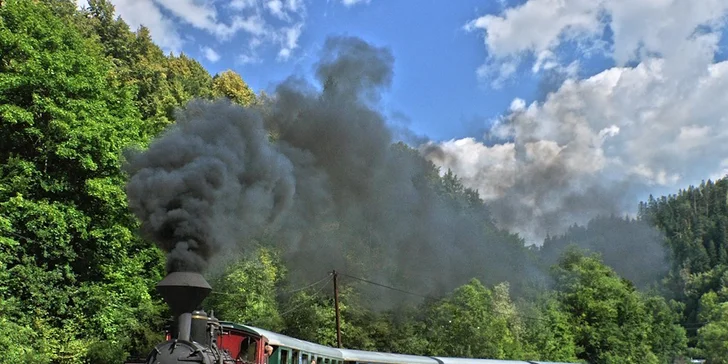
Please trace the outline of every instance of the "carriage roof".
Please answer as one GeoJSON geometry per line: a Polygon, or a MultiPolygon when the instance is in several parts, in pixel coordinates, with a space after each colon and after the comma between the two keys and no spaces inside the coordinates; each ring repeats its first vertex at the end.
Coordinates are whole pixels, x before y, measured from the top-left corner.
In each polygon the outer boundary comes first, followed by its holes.
{"type": "Polygon", "coordinates": [[[553,362],[486,359],[457,358],[439,357],[432,357],[367,351],[350,349],[339,349],[309,342],[284,335],[263,329],[255,327],[226,322],[220,322],[225,326],[252,333],[265,337],[271,345],[289,348],[348,362],[373,363],[421,364],[570,364],[553,362]]]}
{"type": "Polygon", "coordinates": [[[429,357],[401,354],[397,354],[347,349],[339,349],[343,356],[344,360],[368,363],[391,363],[424,364],[437,364],[438,361],[429,357]]]}
{"type": "Polygon", "coordinates": [[[263,336],[268,340],[269,344],[276,346],[281,346],[305,352],[314,353],[336,359],[344,360],[340,351],[337,349],[322,345],[305,341],[263,329],[246,325],[224,322],[224,326],[231,326],[234,328],[254,333],[258,335],[263,336]]]}

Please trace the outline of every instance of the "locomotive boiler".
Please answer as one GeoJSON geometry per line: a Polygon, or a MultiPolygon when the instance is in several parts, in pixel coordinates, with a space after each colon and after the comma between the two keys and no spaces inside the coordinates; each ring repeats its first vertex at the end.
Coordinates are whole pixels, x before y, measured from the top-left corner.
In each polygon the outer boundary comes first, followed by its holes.
{"type": "Polygon", "coordinates": [[[167,304],[174,317],[172,328],[167,334],[167,340],[157,345],[149,355],[146,362],[150,364],[174,364],[183,362],[188,363],[219,364],[236,362],[225,351],[218,348],[218,338],[221,333],[219,322],[202,311],[197,309],[211,291],[210,285],[200,274],[191,272],[175,272],[168,275],[157,284],[156,288],[167,304]]]}

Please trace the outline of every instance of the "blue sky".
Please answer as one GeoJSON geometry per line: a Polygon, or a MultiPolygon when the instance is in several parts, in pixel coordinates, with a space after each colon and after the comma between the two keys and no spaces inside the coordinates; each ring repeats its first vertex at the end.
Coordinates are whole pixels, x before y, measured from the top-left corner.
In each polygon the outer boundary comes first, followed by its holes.
{"type": "MultiPolygon", "coordinates": [[[[528,61],[520,64],[517,71],[496,87],[476,73],[489,55],[489,49],[484,44],[485,33],[465,30],[466,23],[486,15],[497,16],[528,3],[523,0],[460,0],[456,1],[428,0],[280,0],[276,1],[262,0],[112,0],[121,16],[134,27],[143,24],[151,27],[155,41],[167,50],[182,51],[198,59],[212,74],[228,69],[238,71],[255,91],[270,90],[279,82],[292,74],[309,76],[325,39],[331,35],[347,35],[359,37],[376,45],[390,48],[395,57],[393,86],[385,95],[384,111],[404,113],[410,120],[411,130],[434,140],[446,140],[467,137],[480,137],[494,119],[505,113],[515,97],[529,103],[538,97],[539,81],[544,73],[533,73],[528,61]],[[222,36],[211,28],[221,24],[233,27],[233,17],[258,14],[268,33],[283,33],[287,27],[300,26],[294,48],[284,60],[277,56],[282,47],[277,40],[264,40],[252,52],[251,41],[266,38],[245,27],[235,30],[231,36],[222,36]],[[279,2],[286,16],[278,18],[268,4],[279,2]],[[147,6],[154,7],[160,14],[160,19],[145,15],[147,6]],[[171,28],[180,42],[168,41],[171,28]],[[285,12],[288,4],[295,9],[285,12]]],[[[559,54],[580,62],[577,73],[582,77],[592,75],[614,65],[614,60],[599,54],[587,54],[565,40],[558,47],[559,54]]],[[[521,58],[534,62],[536,54],[520,54],[521,58]]],[[[608,26],[601,37],[610,42],[608,26]]]]}
{"type": "MultiPolygon", "coordinates": [[[[179,47],[166,47],[187,53],[200,61],[212,74],[227,69],[236,70],[256,91],[269,90],[289,75],[310,75],[320,48],[328,35],[347,35],[359,37],[376,45],[390,48],[395,57],[393,86],[385,95],[385,111],[403,113],[411,120],[410,129],[435,140],[443,140],[481,134],[490,120],[506,111],[514,96],[529,100],[534,97],[539,76],[526,70],[497,90],[476,76],[476,71],[487,57],[487,51],[483,44],[483,34],[464,30],[466,23],[484,14],[499,14],[506,4],[495,1],[472,0],[444,1],[427,0],[417,1],[375,0],[348,5],[339,0],[303,1],[304,14],[291,15],[291,22],[281,21],[265,11],[265,4],[261,4],[263,18],[273,29],[300,22],[303,26],[295,48],[287,59],[283,60],[276,56],[280,48],[275,42],[258,47],[254,61],[242,62],[241,55],[250,53],[249,41],[255,36],[242,30],[226,40],[201,26],[194,26],[192,17],[188,20],[166,8],[163,2],[152,1],[165,19],[176,31],[184,43],[179,47]],[[217,57],[206,57],[206,48],[212,49],[217,57]]],[[[144,10],[130,1],[112,0],[121,16],[133,26],[141,23],[150,26],[141,15],[144,10]]],[[[222,1],[212,3],[217,11],[216,21],[231,24],[232,13],[222,1]]],[[[162,28],[151,23],[152,33],[158,43],[164,47],[168,45],[156,29],[162,28]]],[[[201,7],[205,2],[191,1],[201,7]]]]}
{"type": "Polygon", "coordinates": [[[167,51],[184,52],[199,60],[213,74],[226,69],[237,70],[255,91],[270,90],[289,75],[310,77],[323,43],[329,35],[353,35],[380,47],[388,47],[395,57],[393,87],[384,95],[382,110],[387,114],[402,113],[410,120],[409,128],[444,151],[437,155],[422,154],[444,170],[451,169],[470,187],[475,188],[486,201],[509,207],[517,222],[498,222],[532,240],[598,214],[635,211],[636,202],[650,194],[672,193],[704,179],[721,177],[728,173],[728,116],[723,108],[728,102],[728,62],[726,58],[727,0],[455,0],[111,0],[118,12],[134,29],[142,24],[149,27],[154,41],[167,51]]]}
{"type": "MultiPolygon", "coordinates": [[[[476,70],[483,62],[486,56],[481,35],[464,31],[462,26],[482,13],[498,11],[499,3],[490,1],[459,1],[449,4],[443,1],[417,1],[417,6],[411,1],[375,1],[365,4],[360,4],[348,7],[337,1],[326,1],[311,2],[305,27],[299,41],[299,47],[286,63],[275,59],[275,50],[267,52],[267,59],[259,63],[242,64],[237,57],[245,45],[234,42],[218,47],[221,58],[216,63],[209,62],[196,48],[191,50],[209,71],[214,73],[228,68],[238,71],[255,90],[269,89],[290,74],[310,74],[324,40],[330,35],[347,35],[359,37],[374,44],[390,48],[395,57],[393,86],[385,96],[387,111],[400,111],[411,119],[411,129],[434,139],[447,139],[466,136],[481,128],[485,120],[503,112],[516,94],[526,98],[534,92],[535,82],[530,75],[500,90],[494,90],[477,79],[476,70]]],[[[208,36],[207,41],[215,41],[208,36]]]]}

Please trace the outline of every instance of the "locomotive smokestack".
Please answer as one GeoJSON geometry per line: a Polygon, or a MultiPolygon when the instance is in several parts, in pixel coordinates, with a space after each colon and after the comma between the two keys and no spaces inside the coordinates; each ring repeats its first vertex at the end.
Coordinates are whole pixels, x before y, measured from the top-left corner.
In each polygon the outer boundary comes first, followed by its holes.
{"type": "Polygon", "coordinates": [[[191,319],[191,314],[206,297],[212,291],[211,287],[201,274],[193,272],[172,272],[157,284],[156,288],[165,301],[169,306],[177,322],[177,339],[190,341],[191,319]]]}

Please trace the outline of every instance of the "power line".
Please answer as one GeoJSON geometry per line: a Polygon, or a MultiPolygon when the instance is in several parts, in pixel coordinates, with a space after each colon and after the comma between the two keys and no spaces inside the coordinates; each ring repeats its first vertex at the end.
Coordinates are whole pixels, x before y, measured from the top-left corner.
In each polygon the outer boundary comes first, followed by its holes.
{"type": "Polygon", "coordinates": [[[361,281],[366,283],[385,288],[403,293],[423,298],[428,299],[436,299],[430,296],[427,296],[412,292],[389,286],[379,283],[367,280],[363,278],[353,276],[343,273],[337,273],[340,275],[345,276],[349,278],[361,281]]]}
{"type": "MultiPolygon", "coordinates": [[[[340,275],[345,276],[349,278],[357,280],[370,284],[389,289],[403,293],[427,299],[435,299],[434,297],[423,295],[416,293],[389,286],[362,278],[353,276],[343,273],[337,273],[340,275]]],[[[545,317],[537,317],[533,316],[525,315],[521,313],[515,312],[514,315],[527,320],[531,320],[549,322],[551,321],[545,317]]],[[[699,327],[689,327],[695,325],[703,325],[707,323],[703,323],[697,322],[698,323],[693,323],[681,325],[686,329],[695,329],[699,327]]],[[[506,314],[504,313],[495,311],[499,314],[506,314]]]]}
{"type": "Polygon", "coordinates": [[[322,282],[328,279],[330,280],[331,278],[331,274],[328,274],[328,275],[321,279],[317,281],[306,286],[291,290],[282,292],[282,294],[287,294],[294,293],[299,291],[304,290],[317,285],[322,282]]]}
{"type": "MultiPolygon", "coordinates": [[[[331,279],[330,275],[328,275],[323,278],[319,280],[305,286],[297,288],[292,290],[281,292],[281,294],[288,294],[293,293],[313,287],[328,279],[330,280],[331,279]]],[[[213,294],[229,296],[244,296],[247,294],[245,293],[233,293],[218,291],[213,291],[209,294],[213,294]]]]}
{"type": "MultiPolygon", "coordinates": [[[[304,300],[304,301],[293,307],[279,314],[280,316],[284,316],[292,312],[293,312],[305,304],[308,303],[308,300],[304,300]]],[[[333,279],[332,275],[323,286],[310,297],[316,297],[323,289],[327,287],[328,283],[329,282],[333,279]]]]}
{"type": "MultiPolygon", "coordinates": [[[[328,284],[333,278],[330,274],[322,279],[310,284],[287,292],[288,293],[300,291],[317,285],[325,281],[325,283],[310,297],[316,297],[328,284]]],[[[280,316],[284,316],[296,310],[309,301],[304,299],[304,301],[293,307],[279,314],[280,316]]],[[[210,294],[216,294],[230,296],[244,296],[244,293],[230,293],[224,292],[214,291],[210,294]]]]}
{"type": "MultiPolygon", "coordinates": [[[[362,278],[353,276],[343,273],[337,273],[340,275],[357,280],[370,284],[389,289],[403,293],[427,299],[436,299],[435,297],[429,296],[419,294],[394,287],[375,282],[362,278]]],[[[525,315],[517,312],[514,312],[513,314],[523,319],[530,320],[542,321],[547,322],[551,321],[547,318],[541,317],[537,317],[525,315]]],[[[495,313],[500,314],[506,314],[504,313],[495,311],[495,313]]]]}

